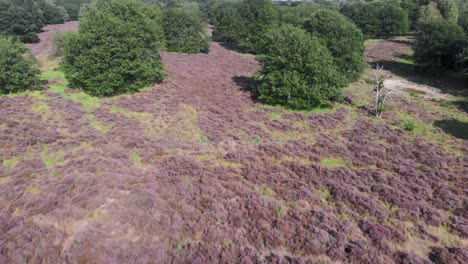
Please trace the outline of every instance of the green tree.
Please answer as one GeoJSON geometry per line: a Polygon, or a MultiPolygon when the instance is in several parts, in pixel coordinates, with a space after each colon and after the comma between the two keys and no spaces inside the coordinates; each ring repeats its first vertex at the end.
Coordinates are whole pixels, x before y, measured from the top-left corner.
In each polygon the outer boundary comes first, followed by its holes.
{"type": "Polygon", "coordinates": [[[305,31],[291,25],[285,25],[278,28],[270,29],[263,37],[259,45],[259,52],[264,55],[258,56],[264,66],[259,70],[257,77],[258,83],[257,90],[260,99],[270,104],[277,105],[282,105],[294,109],[310,109],[330,102],[341,97],[341,89],[345,84],[337,69],[333,62],[333,58],[327,49],[322,45],[318,39],[305,31]]]}
{"type": "Polygon", "coordinates": [[[419,11],[418,25],[426,24],[431,22],[443,20],[443,18],[435,2],[431,2],[427,5],[421,6],[420,10],[419,11]]]}
{"type": "Polygon", "coordinates": [[[64,55],[64,71],[71,88],[80,88],[89,94],[107,96],[129,92],[134,92],[155,82],[161,81],[165,76],[159,52],[164,46],[164,32],[162,26],[162,12],[154,6],[139,1],[125,0],[97,0],[87,7],[81,19],[79,33],[71,36],[65,44],[64,55]]]}
{"type": "Polygon", "coordinates": [[[344,15],[351,19],[362,31],[366,36],[375,38],[376,37],[389,37],[399,35],[403,35],[407,33],[409,29],[409,22],[408,15],[396,2],[372,2],[369,3],[345,4],[340,11],[344,15]]]}
{"type": "Polygon", "coordinates": [[[0,0],[0,35],[13,36],[17,37],[24,42],[30,43],[39,41],[37,34],[43,26],[43,19],[40,15],[37,3],[35,3],[24,1],[10,1],[0,0]],[[31,6],[34,5],[34,8],[31,6]]]}
{"type": "Polygon", "coordinates": [[[238,22],[241,23],[241,27],[239,31],[238,40],[239,44],[248,51],[255,52],[258,44],[262,38],[263,34],[275,24],[277,23],[277,14],[271,0],[244,0],[239,4],[238,11],[243,20],[238,22]]]}
{"type": "Polygon", "coordinates": [[[363,53],[364,49],[363,45],[364,39],[361,31],[355,26],[353,22],[336,11],[324,9],[314,12],[304,24],[304,28],[310,33],[318,38],[322,43],[331,53],[334,58],[334,62],[343,76],[349,81],[355,81],[360,77],[366,65],[363,53]]]}
{"type": "Polygon", "coordinates": [[[43,19],[45,24],[59,24],[63,23],[69,19],[68,14],[65,8],[61,6],[56,5],[55,3],[50,0],[42,0],[44,1],[39,1],[40,7],[43,13],[43,19]]]}
{"type": "Polygon", "coordinates": [[[214,29],[213,34],[213,40],[232,44],[237,43],[238,37],[239,32],[243,29],[242,24],[242,19],[238,13],[237,4],[229,2],[224,3],[217,3],[212,6],[210,14],[214,29]]]}
{"type": "Polygon", "coordinates": [[[208,52],[210,43],[207,33],[207,24],[197,12],[189,11],[179,8],[171,8],[165,11],[164,20],[164,27],[167,46],[168,50],[174,52],[193,53],[208,52]]]}
{"type": "Polygon", "coordinates": [[[458,22],[459,14],[459,7],[458,3],[454,0],[434,0],[437,4],[437,6],[443,18],[451,22],[456,24],[458,22]]]}
{"type": "Polygon", "coordinates": [[[0,93],[7,94],[34,88],[39,84],[39,72],[37,60],[34,57],[30,51],[24,44],[9,37],[0,37],[0,93]]]}
{"type": "Polygon", "coordinates": [[[460,57],[466,44],[466,40],[462,28],[455,24],[444,20],[437,20],[421,25],[413,46],[414,52],[414,57],[417,65],[421,70],[436,73],[446,70],[455,69],[460,61],[460,57]]]}

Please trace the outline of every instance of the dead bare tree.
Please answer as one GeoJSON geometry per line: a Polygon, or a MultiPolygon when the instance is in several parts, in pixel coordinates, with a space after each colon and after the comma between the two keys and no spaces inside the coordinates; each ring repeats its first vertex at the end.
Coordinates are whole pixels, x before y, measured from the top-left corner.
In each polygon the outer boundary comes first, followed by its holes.
{"type": "Polygon", "coordinates": [[[375,80],[376,84],[375,89],[376,94],[375,101],[374,109],[375,113],[375,117],[379,118],[381,117],[384,110],[384,106],[387,99],[390,95],[393,92],[390,90],[385,88],[384,84],[383,71],[383,66],[379,66],[377,63],[375,74],[375,80]]]}

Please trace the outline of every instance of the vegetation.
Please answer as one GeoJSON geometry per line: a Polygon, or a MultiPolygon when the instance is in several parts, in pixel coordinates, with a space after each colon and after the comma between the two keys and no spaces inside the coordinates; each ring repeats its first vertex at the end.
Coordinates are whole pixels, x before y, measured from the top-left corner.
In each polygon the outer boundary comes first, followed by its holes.
{"type": "Polygon", "coordinates": [[[0,94],[7,94],[34,88],[39,84],[39,73],[37,60],[33,56],[30,51],[24,44],[9,37],[0,37],[0,94]]]}
{"type": "Polygon", "coordinates": [[[71,36],[64,49],[64,71],[71,88],[79,88],[92,95],[106,96],[137,91],[146,86],[163,79],[165,75],[161,61],[159,51],[164,48],[164,32],[162,26],[162,12],[153,6],[142,2],[127,0],[115,0],[111,1],[97,0],[87,8],[80,23],[79,33],[71,36]]]}
{"type": "Polygon", "coordinates": [[[206,32],[207,24],[200,15],[199,13],[192,11],[188,11],[181,8],[171,8],[165,11],[164,20],[164,28],[167,47],[169,51],[187,53],[193,53],[208,52],[210,43],[206,32]]]}
{"type": "Polygon", "coordinates": [[[236,3],[227,2],[223,3],[218,2],[213,5],[210,16],[214,27],[213,36],[212,35],[213,40],[228,43],[230,44],[237,43],[237,39],[238,33],[241,29],[241,23],[238,22],[242,19],[239,14],[236,3]]]}
{"type": "Polygon", "coordinates": [[[315,12],[305,21],[304,28],[313,35],[320,39],[323,45],[328,48],[334,59],[334,63],[338,68],[339,72],[349,81],[355,81],[360,77],[366,64],[363,54],[364,46],[364,41],[362,33],[353,23],[336,11],[322,9],[315,12]]]}
{"type": "Polygon", "coordinates": [[[421,70],[435,73],[450,69],[456,69],[460,64],[460,56],[466,46],[466,38],[461,27],[448,21],[442,20],[437,20],[421,25],[413,47],[414,49],[414,57],[417,65],[421,70]]]}
{"type": "Polygon", "coordinates": [[[38,41],[37,33],[41,30],[44,25],[62,23],[66,21],[70,18],[66,9],[51,0],[41,0],[37,1],[29,0],[0,0],[0,35],[14,36],[25,42],[29,43],[38,41]]]}
{"type": "Polygon", "coordinates": [[[366,36],[374,38],[384,37],[388,37],[407,34],[409,27],[409,20],[408,15],[399,5],[394,2],[378,2],[365,3],[347,4],[343,6],[340,12],[351,19],[362,31],[366,36]]]}
{"type": "Polygon", "coordinates": [[[259,46],[259,51],[263,55],[259,57],[264,66],[259,72],[257,78],[259,82],[257,89],[261,99],[267,103],[275,105],[277,104],[286,106],[295,109],[310,109],[340,98],[340,88],[345,84],[333,62],[333,58],[329,52],[320,42],[316,37],[312,36],[305,31],[297,28],[291,25],[286,25],[279,28],[274,28],[268,31],[264,36],[259,46]]]}

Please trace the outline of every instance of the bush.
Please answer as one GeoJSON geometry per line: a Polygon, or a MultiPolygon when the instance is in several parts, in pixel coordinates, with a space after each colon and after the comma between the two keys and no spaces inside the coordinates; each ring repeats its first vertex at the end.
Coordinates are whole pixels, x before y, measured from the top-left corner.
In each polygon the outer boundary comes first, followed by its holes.
{"type": "Polygon", "coordinates": [[[366,36],[374,38],[381,37],[389,37],[399,35],[403,35],[407,33],[409,29],[409,20],[408,15],[400,6],[393,2],[373,2],[369,3],[345,4],[342,8],[340,12],[352,20],[362,31],[366,36]]]}
{"type": "Polygon", "coordinates": [[[355,81],[360,77],[366,65],[363,53],[364,51],[364,41],[362,33],[351,21],[336,11],[323,9],[315,12],[307,19],[304,25],[304,28],[313,35],[320,39],[323,45],[328,48],[334,58],[334,62],[341,74],[349,81],[355,81]]]}
{"type": "Polygon", "coordinates": [[[267,103],[275,105],[279,104],[294,109],[310,109],[340,98],[341,94],[340,88],[344,86],[344,82],[333,63],[333,58],[327,49],[321,45],[319,40],[305,31],[290,25],[286,25],[279,28],[269,30],[264,36],[259,46],[259,50],[263,55],[259,57],[263,64],[262,68],[259,72],[257,78],[259,82],[257,89],[260,98],[267,103]]]}
{"type": "Polygon", "coordinates": [[[208,52],[210,43],[207,33],[207,22],[206,24],[198,13],[193,11],[189,11],[179,8],[171,8],[165,11],[164,20],[164,27],[167,46],[169,51],[187,53],[193,53],[208,52]]]}
{"type": "Polygon", "coordinates": [[[438,20],[420,26],[416,39],[413,45],[415,62],[416,62],[418,68],[424,71],[435,73],[451,69],[456,69],[459,63],[461,55],[466,44],[466,40],[462,28],[457,25],[444,20],[438,20]]]}
{"type": "Polygon", "coordinates": [[[36,87],[39,83],[39,73],[37,60],[34,57],[30,51],[23,43],[13,40],[12,38],[0,37],[0,93],[7,94],[17,92],[36,87]]]}
{"type": "Polygon", "coordinates": [[[144,87],[161,80],[165,76],[159,52],[164,46],[164,33],[162,27],[162,14],[160,10],[151,5],[137,1],[127,0],[115,0],[111,1],[97,0],[87,7],[83,14],[78,34],[71,35],[64,48],[64,63],[63,68],[71,88],[80,88],[89,94],[105,96],[137,91],[144,87]]]}

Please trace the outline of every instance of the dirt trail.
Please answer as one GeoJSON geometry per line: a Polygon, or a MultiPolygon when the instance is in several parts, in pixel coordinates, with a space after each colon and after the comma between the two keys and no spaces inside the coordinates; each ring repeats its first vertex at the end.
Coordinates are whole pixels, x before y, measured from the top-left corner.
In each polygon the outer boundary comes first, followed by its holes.
{"type": "MultiPolygon", "coordinates": [[[[400,101],[387,113],[388,123],[373,120],[364,108],[341,104],[322,114],[293,112],[256,103],[245,89],[258,65],[254,58],[242,56],[213,43],[209,54],[193,55],[166,53],[161,55],[169,76],[163,83],[136,94],[100,99],[52,86],[47,90],[0,98],[0,263],[314,263],[331,262],[372,263],[426,263],[429,253],[450,263],[467,262],[467,192],[468,144],[436,131],[434,135],[443,138],[445,145],[409,135],[391,123],[401,122],[395,111],[411,112],[428,123],[435,121],[433,113],[419,112],[421,108],[400,101]]],[[[32,45],[35,54],[43,59],[51,52],[50,43],[54,32],[63,32],[75,26],[67,25],[49,26],[49,31],[40,34],[41,43],[32,45]]],[[[367,91],[359,99],[371,101],[367,91]]]]}
{"type": "Polygon", "coordinates": [[[405,78],[404,76],[415,73],[414,66],[409,64],[411,59],[410,54],[412,53],[411,44],[413,37],[397,37],[380,41],[380,42],[367,48],[366,53],[367,61],[374,65],[377,63],[384,67],[385,77],[386,78],[385,83],[386,87],[396,92],[403,93],[418,93],[428,99],[446,99],[448,95],[432,87],[417,82],[420,80],[413,78],[405,78]]]}

